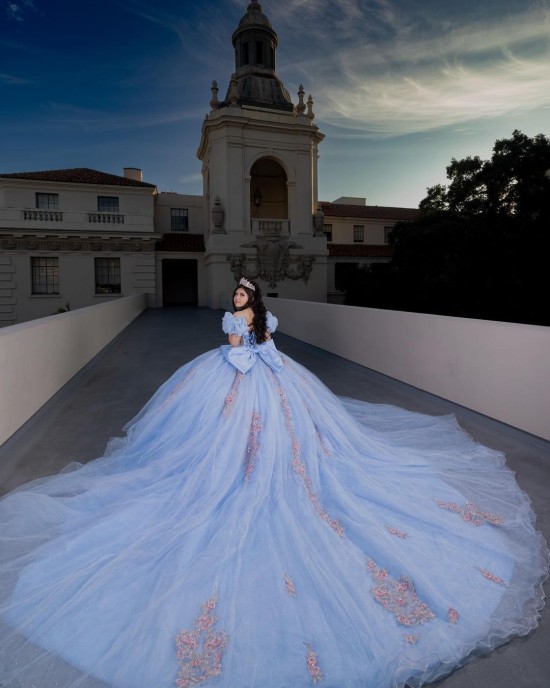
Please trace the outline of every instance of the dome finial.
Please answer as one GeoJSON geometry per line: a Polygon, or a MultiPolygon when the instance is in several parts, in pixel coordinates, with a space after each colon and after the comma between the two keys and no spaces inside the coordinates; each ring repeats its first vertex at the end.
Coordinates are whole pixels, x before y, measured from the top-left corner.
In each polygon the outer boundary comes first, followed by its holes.
{"type": "Polygon", "coordinates": [[[299,101],[297,107],[296,105],[296,109],[299,115],[303,115],[306,109],[306,106],[304,102],[304,98],[305,92],[302,84],[300,84],[298,94],[299,101]]]}

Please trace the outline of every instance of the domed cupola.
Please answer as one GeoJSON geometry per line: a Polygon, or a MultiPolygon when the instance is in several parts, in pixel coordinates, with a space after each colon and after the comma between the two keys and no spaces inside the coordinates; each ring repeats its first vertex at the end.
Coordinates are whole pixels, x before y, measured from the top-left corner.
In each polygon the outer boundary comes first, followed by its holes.
{"type": "MultiPolygon", "coordinates": [[[[234,78],[239,96],[239,104],[289,111],[294,111],[294,106],[287,91],[275,71],[275,54],[278,42],[278,37],[269,20],[263,13],[259,2],[253,1],[248,5],[247,12],[242,18],[232,37],[232,41],[235,51],[235,60],[236,66],[234,78]]],[[[224,101],[218,107],[227,107],[231,101],[231,85],[224,101]]]]}

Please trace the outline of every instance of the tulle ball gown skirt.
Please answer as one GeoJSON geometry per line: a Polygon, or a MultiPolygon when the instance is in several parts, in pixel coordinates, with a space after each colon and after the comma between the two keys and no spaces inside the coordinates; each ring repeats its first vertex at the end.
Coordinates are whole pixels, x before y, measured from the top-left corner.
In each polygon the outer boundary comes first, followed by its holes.
{"type": "Polygon", "coordinates": [[[111,441],[103,457],[22,487],[0,501],[0,677],[0,684],[16,688],[171,688],[298,688],[315,684],[329,688],[390,688],[419,685],[443,677],[474,653],[487,651],[534,628],[543,602],[542,585],[547,573],[548,554],[528,497],[520,490],[501,455],[476,443],[450,417],[430,417],[395,408],[335,397],[317,378],[291,359],[272,350],[245,373],[232,366],[223,348],[208,352],[175,372],[126,428],[126,437],[111,441]]]}

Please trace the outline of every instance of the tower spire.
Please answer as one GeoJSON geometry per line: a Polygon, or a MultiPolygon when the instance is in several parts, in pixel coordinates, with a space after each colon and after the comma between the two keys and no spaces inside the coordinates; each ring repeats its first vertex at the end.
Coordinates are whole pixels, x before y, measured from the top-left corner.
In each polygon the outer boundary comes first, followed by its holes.
{"type": "MultiPolygon", "coordinates": [[[[242,17],[232,37],[235,54],[235,78],[240,104],[249,105],[293,112],[294,107],[289,94],[275,71],[275,59],[278,42],[278,37],[269,20],[263,12],[260,3],[254,0],[248,5],[246,14],[242,17]]],[[[225,99],[218,107],[227,107],[231,104],[230,86],[225,99]]]]}

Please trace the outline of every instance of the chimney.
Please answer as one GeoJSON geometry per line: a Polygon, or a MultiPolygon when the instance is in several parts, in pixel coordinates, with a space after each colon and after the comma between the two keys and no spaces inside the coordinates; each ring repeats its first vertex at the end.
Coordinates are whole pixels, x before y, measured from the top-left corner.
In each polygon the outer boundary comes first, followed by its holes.
{"type": "Polygon", "coordinates": [[[128,167],[124,167],[124,177],[128,179],[133,179],[131,180],[142,182],[143,180],[143,174],[141,168],[128,167]]]}

